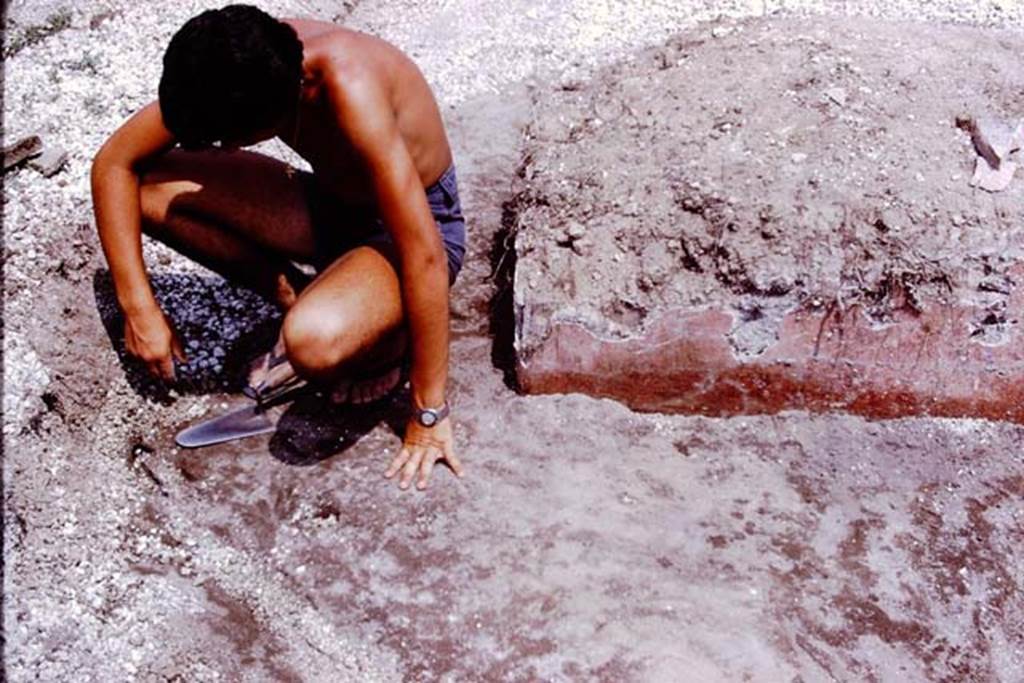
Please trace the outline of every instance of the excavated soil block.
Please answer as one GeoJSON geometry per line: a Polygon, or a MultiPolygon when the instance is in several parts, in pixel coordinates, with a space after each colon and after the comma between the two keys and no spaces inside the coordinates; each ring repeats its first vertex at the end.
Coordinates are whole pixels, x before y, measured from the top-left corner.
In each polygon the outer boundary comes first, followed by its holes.
{"type": "Polygon", "coordinates": [[[858,19],[752,20],[694,31],[600,73],[589,83],[565,82],[553,91],[536,92],[517,198],[511,207],[516,257],[514,292],[518,381],[530,393],[577,392],[616,398],[637,409],[721,415],[774,412],[785,409],[844,410],[875,417],[914,415],[969,416],[1024,422],[1024,173],[998,194],[969,185],[978,154],[957,119],[989,117],[1014,125],[1024,117],[1024,36],[970,27],[929,27],[858,19]]]}

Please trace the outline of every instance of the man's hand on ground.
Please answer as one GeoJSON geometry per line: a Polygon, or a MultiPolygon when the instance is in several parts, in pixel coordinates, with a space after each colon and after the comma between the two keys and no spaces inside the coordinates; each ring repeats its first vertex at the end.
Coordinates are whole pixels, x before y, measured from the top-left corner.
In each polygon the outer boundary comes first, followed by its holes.
{"type": "Polygon", "coordinates": [[[400,472],[399,488],[407,489],[414,479],[417,479],[417,488],[422,490],[427,487],[434,464],[439,460],[445,460],[457,476],[462,477],[464,473],[462,465],[454,453],[451,418],[447,418],[430,428],[423,426],[414,417],[408,422],[402,449],[392,461],[385,473],[385,478],[390,478],[400,472]]]}
{"type": "Polygon", "coordinates": [[[153,376],[166,381],[175,381],[174,358],[183,363],[187,360],[179,337],[171,322],[160,308],[156,307],[148,311],[125,316],[125,346],[130,355],[142,361],[153,376]]]}

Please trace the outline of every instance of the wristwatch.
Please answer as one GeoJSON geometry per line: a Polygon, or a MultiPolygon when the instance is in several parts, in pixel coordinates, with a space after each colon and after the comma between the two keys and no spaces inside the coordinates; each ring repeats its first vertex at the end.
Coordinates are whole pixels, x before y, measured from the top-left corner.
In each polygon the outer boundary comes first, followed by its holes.
{"type": "Polygon", "coordinates": [[[428,428],[434,426],[446,418],[450,412],[450,406],[446,400],[442,407],[438,408],[425,408],[414,410],[417,421],[423,426],[428,428]]]}

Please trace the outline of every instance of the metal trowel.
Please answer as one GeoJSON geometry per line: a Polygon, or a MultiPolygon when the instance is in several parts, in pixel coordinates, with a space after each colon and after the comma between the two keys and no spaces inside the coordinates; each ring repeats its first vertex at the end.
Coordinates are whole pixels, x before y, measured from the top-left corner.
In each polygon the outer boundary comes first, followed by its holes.
{"type": "Polygon", "coordinates": [[[178,445],[185,448],[196,448],[268,433],[275,431],[277,422],[268,412],[270,408],[291,401],[307,391],[308,385],[306,381],[296,377],[266,394],[256,394],[254,403],[228,413],[202,422],[187,428],[178,433],[175,440],[178,445]]]}

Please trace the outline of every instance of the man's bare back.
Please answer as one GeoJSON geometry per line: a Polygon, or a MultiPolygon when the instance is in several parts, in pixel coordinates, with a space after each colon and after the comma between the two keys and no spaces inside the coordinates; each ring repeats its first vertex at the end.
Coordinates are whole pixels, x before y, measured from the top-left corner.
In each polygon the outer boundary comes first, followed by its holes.
{"type": "Polygon", "coordinates": [[[429,186],[451,165],[452,158],[440,113],[432,93],[421,72],[411,60],[392,45],[376,37],[325,22],[300,19],[285,19],[286,23],[295,29],[304,46],[305,81],[300,106],[295,116],[289,117],[276,132],[277,137],[310,163],[314,172],[326,190],[349,202],[372,201],[373,190],[349,139],[338,129],[330,103],[323,95],[323,78],[336,77],[341,89],[355,97],[362,88],[382,89],[395,115],[398,130],[424,186],[429,186]]]}
{"type": "Polygon", "coordinates": [[[454,453],[446,393],[448,354],[448,288],[461,266],[465,236],[451,155],[438,107],[422,74],[400,51],[380,39],[322,22],[299,19],[279,21],[251,6],[231,6],[194,17],[174,36],[165,56],[159,101],[142,109],[113,134],[94,159],[92,178],[97,225],[125,319],[125,347],[157,376],[173,381],[173,357],[183,361],[182,342],[152,293],[141,256],[141,230],[234,280],[276,298],[286,310],[277,352],[304,379],[346,388],[349,398],[376,398],[381,383],[394,385],[397,366],[408,356],[412,409],[401,448],[385,475],[401,474],[400,485],[425,487],[435,461],[444,460],[461,476],[461,466],[454,453]],[[311,163],[313,174],[303,174],[270,157],[237,149],[276,136],[311,163]],[[319,263],[320,272],[306,287],[291,286],[288,275],[291,259],[319,263]]]}

